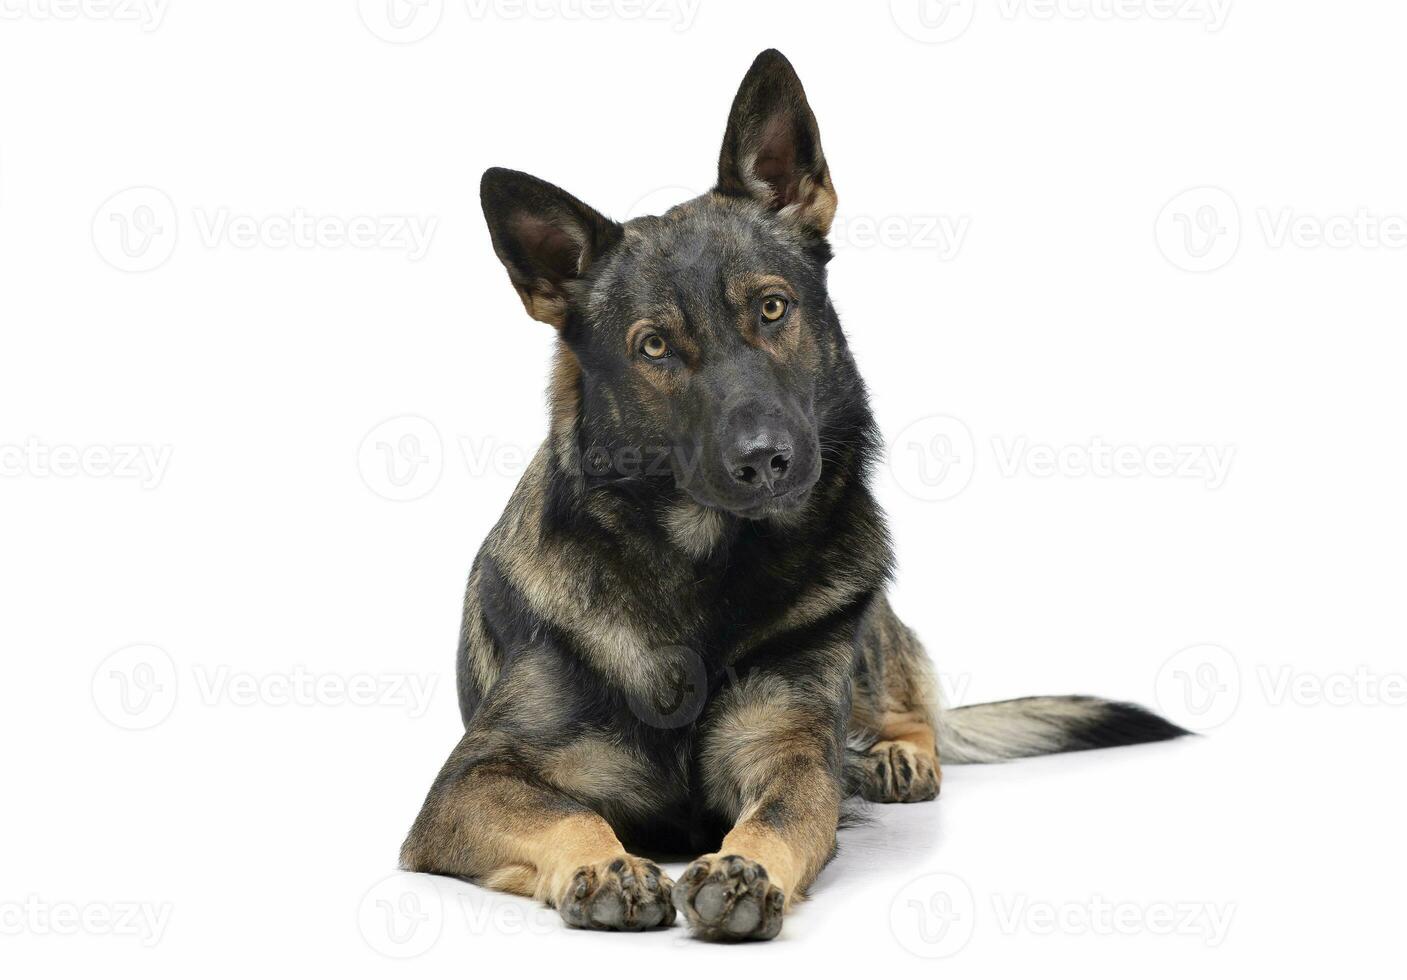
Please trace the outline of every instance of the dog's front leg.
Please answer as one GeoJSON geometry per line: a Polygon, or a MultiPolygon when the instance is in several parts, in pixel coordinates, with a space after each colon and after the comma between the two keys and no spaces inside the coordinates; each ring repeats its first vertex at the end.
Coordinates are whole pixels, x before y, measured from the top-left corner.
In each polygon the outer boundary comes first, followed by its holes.
{"type": "Polygon", "coordinates": [[[467,734],[441,771],[402,849],[401,864],[408,870],[473,878],[487,887],[533,897],[557,908],[567,923],[581,928],[639,930],[672,924],[676,914],[670,903],[671,880],[653,862],[628,854],[609,824],[599,814],[536,780],[523,777],[521,761],[484,752],[479,737],[467,734]]]}
{"type": "Polygon", "coordinates": [[[755,674],[721,695],[704,731],[700,758],[707,801],[733,818],[734,823],[717,853],[702,856],[687,869],[673,889],[674,905],[684,914],[695,934],[708,939],[770,939],[779,932],[785,910],[800,897],[833,854],[842,795],[840,769],[843,748],[838,721],[848,709],[844,688],[831,669],[820,676],[755,674]]]}

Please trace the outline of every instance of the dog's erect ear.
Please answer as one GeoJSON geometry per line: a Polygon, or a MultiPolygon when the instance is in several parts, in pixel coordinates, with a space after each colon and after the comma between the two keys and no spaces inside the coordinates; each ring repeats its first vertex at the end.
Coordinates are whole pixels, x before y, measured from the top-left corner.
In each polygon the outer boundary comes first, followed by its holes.
{"type": "Polygon", "coordinates": [[[720,155],[717,191],[728,195],[751,197],[778,212],[783,219],[794,221],[825,236],[835,215],[837,200],[821,145],[819,130],[799,78],[786,58],[775,49],[760,53],[746,75],[733,102],[720,155]]]}
{"type": "Polygon", "coordinates": [[[485,172],[480,183],[481,202],[496,254],[503,263],[529,315],[561,330],[566,321],[570,284],[581,276],[591,263],[621,238],[621,227],[560,188],[525,173],[493,167],[485,172]]]}

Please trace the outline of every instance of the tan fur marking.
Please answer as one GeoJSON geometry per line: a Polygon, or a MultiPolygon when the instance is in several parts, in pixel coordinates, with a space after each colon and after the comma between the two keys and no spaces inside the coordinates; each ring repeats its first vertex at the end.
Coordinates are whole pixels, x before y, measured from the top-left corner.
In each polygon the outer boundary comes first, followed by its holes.
{"type": "Polygon", "coordinates": [[[671,540],[691,557],[697,560],[707,558],[718,544],[724,525],[724,517],[720,512],[699,504],[691,499],[685,499],[670,508],[664,520],[671,540]]]}
{"type": "Polygon", "coordinates": [[[532,287],[514,284],[525,309],[532,318],[548,324],[559,330],[565,326],[567,309],[567,299],[544,280],[539,280],[532,287]]]}
{"type": "Polygon", "coordinates": [[[423,813],[402,851],[401,862],[408,870],[452,874],[480,879],[496,887],[555,904],[577,867],[624,855],[624,848],[604,820],[591,812],[560,813],[545,792],[508,777],[479,774],[450,791],[440,805],[423,813]]]}
{"type": "Polygon", "coordinates": [[[581,366],[574,353],[560,340],[553,360],[551,377],[548,392],[549,398],[550,428],[553,435],[554,448],[560,455],[571,450],[570,442],[580,411],[581,366]]]}

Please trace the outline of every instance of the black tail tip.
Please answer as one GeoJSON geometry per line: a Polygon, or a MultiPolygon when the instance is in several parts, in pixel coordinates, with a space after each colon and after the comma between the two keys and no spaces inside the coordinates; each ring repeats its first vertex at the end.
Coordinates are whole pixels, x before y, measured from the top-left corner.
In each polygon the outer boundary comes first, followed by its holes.
{"type": "Polygon", "coordinates": [[[1194,734],[1141,706],[1131,702],[1103,702],[1097,716],[1070,733],[1067,751],[1112,747],[1163,741],[1194,734]]]}

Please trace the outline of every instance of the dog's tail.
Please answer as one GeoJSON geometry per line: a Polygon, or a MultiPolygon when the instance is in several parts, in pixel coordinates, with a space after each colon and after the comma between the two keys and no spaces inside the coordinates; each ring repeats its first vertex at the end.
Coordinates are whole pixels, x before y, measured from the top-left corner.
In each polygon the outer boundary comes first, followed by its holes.
{"type": "Polygon", "coordinates": [[[1039,755],[1167,740],[1192,733],[1135,704],[1082,696],[1040,696],[942,709],[938,718],[939,757],[942,763],[988,763],[1039,755]]]}

